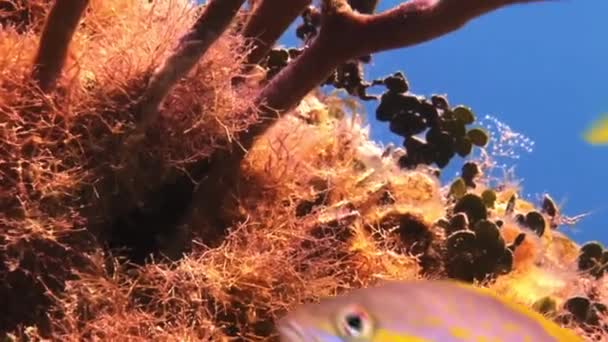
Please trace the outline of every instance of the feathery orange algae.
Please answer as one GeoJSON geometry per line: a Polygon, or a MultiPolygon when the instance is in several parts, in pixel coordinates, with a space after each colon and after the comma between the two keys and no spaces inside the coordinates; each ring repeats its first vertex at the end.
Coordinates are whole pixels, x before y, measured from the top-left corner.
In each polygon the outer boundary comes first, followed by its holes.
{"type": "MultiPolygon", "coordinates": [[[[237,95],[230,85],[230,79],[237,70],[240,54],[236,51],[245,44],[236,34],[224,35],[186,78],[178,84],[167,99],[162,118],[141,150],[126,151],[122,148],[125,137],[133,130],[135,121],[132,104],[152,71],[194,21],[200,9],[188,1],[139,2],[135,1],[97,1],[91,1],[71,42],[67,62],[56,93],[46,96],[27,81],[38,40],[37,28],[45,16],[34,16],[28,30],[18,29],[7,19],[0,30],[0,205],[0,249],[0,271],[6,279],[0,287],[0,297],[7,305],[0,321],[0,331],[12,330],[16,323],[31,324],[43,322],[40,330],[50,331],[47,311],[52,295],[62,292],[65,279],[73,279],[73,271],[99,266],[89,258],[103,251],[96,236],[107,227],[106,223],[123,210],[136,206],[145,193],[180,174],[187,165],[227,145],[229,137],[255,118],[233,115],[248,107],[247,96],[237,95]]],[[[48,12],[51,3],[44,1],[31,1],[30,6],[48,12]]]]}
{"type": "MultiPolygon", "coordinates": [[[[15,340],[42,336],[59,341],[79,341],[88,339],[150,341],[241,340],[260,341],[275,338],[274,321],[297,304],[373,284],[383,279],[445,278],[449,240],[446,218],[453,217],[455,202],[430,168],[400,169],[396,163],[403,150],[388,151],[371,141],[358,113],[348,113],[343,100],[313,92],[259,139],[241,164],[237,191],[224,194],[222,211],[236,222],[218,246],[206,246],[205,237],[197,233],[189,251],[177,261],[152,260],[134,267],[108,251],[104,241],[110,222],[189,170],[191,166],[227,147],[232,138],[256,117],[249,110],[257,85],[233,87],[230,81],[239,74],[247,43],[231,29],[216,42],[194,69],[171,90],[161,109],[161,117],[143,144],[126,151],[124,140],[134,129],[136,121],[133,105],[149,78],[203,9],[185,0],[153,1],[94,0],[90,3],[71,44],[66,67],[54,95],[42,95],[27,82],[43,16],[33,16],[30,32],[8,26],[0,28],[0,274],[0,302],[7,303],[0,317],[0,331],[10,331],[15,340]]],[[[596,302],[606,302],[608,279],[580,275],[576,267],[580,247],[548,225],[541,236],[506,211],[511,196],[521,190],[511,183],[496,189],[496,203],[487,213],[486,229],[501,220],[500,235],[508,247],[523,233],[527,236],[514,248],[511,270],[482,284],[529,306],[549,295],[559,303],[552,317],[586,335],[606,338],[604,315],[599,325],[587,326],[576,321],[561,305],[578,294],[596,302]]],[[[515,199],[514,212],[523,214],[540,209],[533,202],[515,199]]],[[[479,197],[489,186],[489,179],[480,176],[477,188],[467,191],[479,197]]],[[[45,10],[50,6],[44,1],[30,1],[45,10]]],[[[140,226],[142,237],[153,234],[140,226]]],[[[552,219],[542,212],[545,222],[552,219]]]]}
{"type": "MultiPolygon", "coordinates": [[[[414,215],[440,240],[441,232],[431,223],[444,215],[445,204],[438,183],[425,170],[401,171],[376,154],[381,166],[375,170],[369,168],[370,150],[375,148],[358,122],[345,118],[330,117],[318,123],[298,122],[298,110],[316,103],[314,110],[325,110],[315,97],[309,97],[303,104],[260,139],[243,165],[243,178],[250,189],[235,208],[245,219],[242,224],[234,228],[221,245],[212,249],[198,244],[191,254],[175,264],[148,264],[136,270],[124,271],[118,268],[115,275],[84,276],[70,283],[58,307],[65,316],[57,322],[59,336],[66,339],[75,336],[108,336],[108,329],[117,336],[135,331],[142,338],[176,338],[196,339],[208,333],[218,340],[234,335],[249,340],[264,340],[273,335],[273,320],[299,302],[314,300],[356,287],[371,285],[381,279],[404,279],[421,277],[417,257],[404,252],[399,239],[377,225],[389,216],[414,215]],[[83,305],[91,306],[86,328],[79,328],[81,317],[75,309],[83,305]],[[383,193],[395,185],[400,186],[393,201],[386,202],[383,193]],[[110,293],[98,288],[101,278],[117,290],[110,293]],[[113,316],[126,317],[122,324],[110,324],[113,316]]],[[[529,305],[548,294],[562,300],[586,288],[572,278],[575,274],[557,260],[544,260],[544,251],[537,242],[530,246],[539,250],[519,257],[526,266],[500,278],[490,286],[499,292],[529,305]],[[542,267],[526,259],[543,260],[542,267]]]]}

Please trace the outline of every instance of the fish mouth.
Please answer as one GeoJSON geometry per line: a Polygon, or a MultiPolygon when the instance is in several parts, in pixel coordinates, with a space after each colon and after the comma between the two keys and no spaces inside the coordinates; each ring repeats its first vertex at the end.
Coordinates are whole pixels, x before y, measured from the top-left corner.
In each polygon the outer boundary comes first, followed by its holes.
{"type": "Polygon", "coordinates": [[[292,321],[287,321],[277,327],[280,342],[304,342],[315,341],[307,338],[306,339],[306,335],[303,331],[299,325],[292,321]]]}

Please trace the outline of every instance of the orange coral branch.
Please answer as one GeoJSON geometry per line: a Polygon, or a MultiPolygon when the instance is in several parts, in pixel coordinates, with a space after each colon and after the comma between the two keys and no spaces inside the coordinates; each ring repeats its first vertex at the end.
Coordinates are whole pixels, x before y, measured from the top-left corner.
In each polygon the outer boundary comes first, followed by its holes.
{"type": "Polygon", "coordinates": [[[415,45],[434,39],[461,28],[472,19],[506,6],[544,1],[546,0],[413,0],[405,3],[395,8],[376,15],[353,14],[351,18],[357,22],[359,29],[349,38],[354,43],[367,42],[359,45],[363,53],[370,53],[415,45]]]}
{"type": "Polygon", "coordinates": [[[546,0],[412,0],[385,12],[373,15],[355,13],[345,0],[325,0],[323,4],[322,23],[319,34],[310,46],[293,62],[286,67],[263,88],[255,101],[262,108],[261,121],[251,126],[240,138],[241,145],[248,149],[256,137],[264,133],[272,124],[275,118],[285,113],[297,105],[305,95],[324,81],[337,66],[350,59],[359,56],[391,49],[410,46],[431,40],[458,29],[471,20],[484,14],[500,8],[515,4],[537,2],[546,0]]]}
{"type": "Polygon", "coordinates": [[[66,58],[70,42],[82,15],[89,2],[88,0],[57,0],[50,11],[45,24],[41,37],[37,53],[34,60],[32,78],[44,92],[49,91],[53,89],[65,63],[66,58]]]}
{"type": "Polygon", "coordinates": [[[140,124],[138,130],[143,131],[158,118],[158,107],[172,87],[177,83],[179,79],[186,75],[205,53],[208,49],[228,27],[241,7],[245,0],[210,0],[204,11],[190,30],[181,40],[175,52],[165,60],[163,64],[155,71],[150,80],[147,88],[139,101],[139,115],[140,124]]]}
{"type": "Polygon", "coordinates": [[[247,57],[246,64],[251,65],[259,63],[266,55],[281,35],[312,0],[293,0],[289,1],[283,0],[263,0],[255,2],[255,7],[243,30],[244,37],[254,39],[254,47],[247,57]]]}

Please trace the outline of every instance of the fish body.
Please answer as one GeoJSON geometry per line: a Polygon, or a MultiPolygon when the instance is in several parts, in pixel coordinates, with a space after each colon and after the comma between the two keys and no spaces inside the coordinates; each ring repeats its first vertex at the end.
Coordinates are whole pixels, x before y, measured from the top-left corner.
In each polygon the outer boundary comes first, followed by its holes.
{"type": "Polygon", "coordinates": [[[450,342],[454,341],[497,342],[547,342],[551,341],[570,342],[584,341],[571,331],[561,327],[554,322],[529,308],[500,297],[489,290],[454,281],[430,280],[396,281],[386,282],[378,286],[354,290],[347,294],[325,299],[318,303],[303,304],[277,322],[277,327],[282,342],[340,342],[345,341],[396,342],[450,342]]]}
{"type": "Polygon", "coordinates": [[[604,144],[608,144],[608,114],[604,114],[601,118],[596,121],[584,134],[584,139],[589,143],[595,145],[604,144]]]}

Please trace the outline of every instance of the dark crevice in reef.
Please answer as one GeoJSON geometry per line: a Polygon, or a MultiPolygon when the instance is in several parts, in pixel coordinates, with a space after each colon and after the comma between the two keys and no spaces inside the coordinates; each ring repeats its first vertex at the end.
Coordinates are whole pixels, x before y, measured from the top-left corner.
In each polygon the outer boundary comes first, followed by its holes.
{"type": "Polygon", "coordinates": [[[135,264],[144,264],[152,256],[157,260],[162,259],[175,260],[180,259],[184,252],[188,252],[190,241],[190,228],[180,224],[182,219],[189,209],[193,199],[193,195],[196,185],[194,181],[198,182],[207,175],[210,167],[209,159],[198,163],[189,171],[189,175],[181,175],[174,180],[163,185],[158,189],[148,194],[142,204],[119,216],[110,223],[107,241],[109,249],[135,264]]]}

